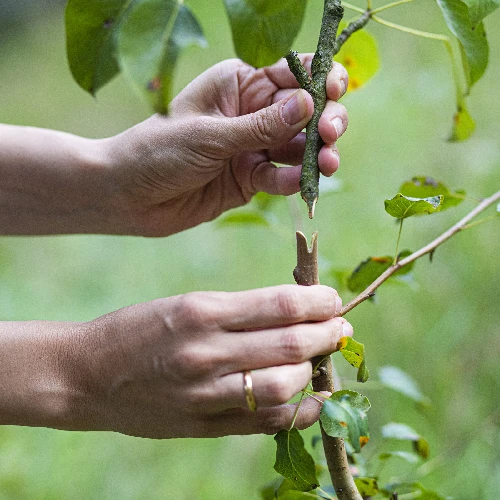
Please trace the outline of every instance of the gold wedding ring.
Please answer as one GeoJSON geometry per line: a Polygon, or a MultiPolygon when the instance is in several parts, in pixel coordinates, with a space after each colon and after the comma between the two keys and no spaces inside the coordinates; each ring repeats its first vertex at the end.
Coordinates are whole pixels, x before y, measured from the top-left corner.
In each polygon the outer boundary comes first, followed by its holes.
{"type": "Polygon", "coordinates": [[[243,382],[246,401],[248,407],[250,411],[254,412],[257,410],[257,406],[255,398],[253,391],[253,384],[250,371],[243,371],[243,382]]]}

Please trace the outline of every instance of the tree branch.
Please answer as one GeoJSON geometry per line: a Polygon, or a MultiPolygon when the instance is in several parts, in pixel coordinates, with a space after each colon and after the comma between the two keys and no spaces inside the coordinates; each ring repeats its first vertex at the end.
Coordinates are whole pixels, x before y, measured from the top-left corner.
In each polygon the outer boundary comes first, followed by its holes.
{"type": "MultiPolygon", "coordinates": [[[[327,435],[321,426],[324,450],[333,485],[339,500],[362,500],[351,475],[343,438],[335,438],[327,435]]],[[[303,233],[297,231],[297,265],[293,273],[297,284],[307,286],[319,284],[317,232],[313,234],[311,248],[309,248],[307,240],[303,233]]],[[[313,388],[315,392],[327,391],[332,393],[335,391],[333,377],[331,356],[319,356],[311,360],[314,367],[318,366],[319,375],[313,378],[313,388]]]]}
{"type": "Polygon", "coordinates": [[[290,51],[286,57],[291,71],[296,78],[300,86],[311,94],[314,102],[314,113],[307,127],[306,147],[303,160],[300,184],[302,197],[308,206],[309,217],[313,218],[316,204],[319,194],[319,177],[318,154],[324,143],[321,138],[318,129],[318,124],[327,102],[326,87],[326,79],[333,65],[333,59],[347,39],[356,31],[364,27],[372,15],[368,10],[357,20],[353,22],[337,37],[338,27],[344,12],[340,0],[325,0],[324,5],[323,19],[317,47],[311,66],[312,77],[310,77],[294,51],[290,51]]]}
{"type": "Polygon", "coordinates": [[[457,223],[430,243],[390,267],[383,273],[361,293],[342,308],[338,316],[343,316],[363,302],[374,295],[375,290],[396,272],[403,267],[427,254],[432,254],[437,247],[459,232],[467,228],[468,223],[474,218],[496,202],[500,200],[500,191],[485,199],[477,206],[457,223]]]}

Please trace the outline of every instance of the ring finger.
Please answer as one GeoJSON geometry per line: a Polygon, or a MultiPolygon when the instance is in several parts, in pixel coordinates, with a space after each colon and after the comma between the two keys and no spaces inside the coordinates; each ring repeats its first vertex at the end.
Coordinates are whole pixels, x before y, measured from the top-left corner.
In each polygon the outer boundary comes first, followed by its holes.
{"type": "MultiPolygon", "coordinates": [[[[258,408],[281,405],[288,401],[307,386],[312,376],[312,364],[308,361],[303,363],[292,365],[285,365],[251,371],[252,391],[258,408]]],[[[226,375],[216,380],[214,390],[219,395],[213,406],[213,410],[220,411],[232,408],[248,408],[246,398],[243,373],[239,372],[226,375]]]]}

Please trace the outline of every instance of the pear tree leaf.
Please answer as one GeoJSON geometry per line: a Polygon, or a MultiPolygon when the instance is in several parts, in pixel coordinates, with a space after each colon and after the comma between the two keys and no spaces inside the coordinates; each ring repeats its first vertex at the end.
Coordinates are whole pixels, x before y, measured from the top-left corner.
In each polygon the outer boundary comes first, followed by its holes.
{"type": "Polygon", "coordinates": [[[128,8],[120,24],[117,35],[118,60],[124,74],[157,112],[166,113],[168,105],[172,98],[174,70],[180,52],[185,48],[191,45],[197,45],[204,48],[207,44],[200,25],[190,10],[178,0],[135,0],[128,8]]]}
{"type": "Polygon", "coordinates": [[[443,201],[441,210],[445,210],[452,207],[460,204],[465,198],[466,193],[462,190],[458,190],[454,192],[450,191],[448,187],[441,182],[427,176],[417,176],[408,181],[404,182],[398,191],[405,196],[417,198],[424,198],[443,195],[443,201]]]}
{"type": "Polygon", "coordinates": [[[430,406],[430,399],[423,395],[414,379],[410,377],[407,373],[396,367],[392,366],[386,366],[379,369],[379,379],[382,384],[406,396],[424,406],[430,406]]]}
{"type": "Polygon", "coordinates": [[[236,54],[245,62],[255,67],[263,67],[274,63],[282,57],[289,51],[294,40],[301,28],[307,3],[303,0],[282,0],[278,1],[258,0],[224,0],[231,27],[236,54]]]}
{"type": "Polygon", "coordinates": [[[443,201],[443,195],[421,198],[416,198],[405,196],[399,192],[395,197],[389,200],[385,200],[385,209],[387,213],[393,217],[400,219],[404,219],[415,215],[430,214],[440,211],[443,201]]]}
{"type": "Polygon", "coordinates": [[[130,4],[130,0],[113,0],[93,2],[88,0],[68,0],[65,13],[66,37],[66,46],[69,65],[73,77],[82,88],[93,95],[102,87],[120,72],[115,50],[116,34],[124,14],[130,4]]]}
{"type": "Polygon", "coordinates": [[[437,0],[449,29],[456,36],[459,41],[461,49],[463,65],[469,88],[473,86],[483,75],[488,64],[489,49],[483,22],[475,23],[467,5],[463,0],[437,0]]]}
{"type": "Polygon", "coordinates": [[[257,211],[249,210],[239,210],[241,211],[230,212],[225,214],[218,219],[217,220],[217,225],[220,227],[244,225],[270,226],[271,222],[265,213],[257,211]]]}
{"type": "Polygon", "coordinates": [[[295,490],[289,490],[282,494],[279,494],[277,498],[280,500],[298,500],[315,498],[316,499],[320,498],[317,494],[309,492],[303,492],[295,490]]]}
{"type": "Polygon", "coordinates": [[[303,440],[299,432],[295,427],[290,430],[282,430],[276,434],[274,438],[277,444],[276,460],[274,468],[277,472],[292,482],[297,490],[305,492],[312,490],[318,487],[319,483],[316,474],[315,464],[313,459],[310,454],[306,451],[303,440]]]}
{"type": "Polygon", "coordinates": [[[389,423],[382,427],[382,436],[386,439],[393,439],[404,440],[412,442],[413,448],[418,455],[424,459],[428,459],[430,452],[428,442],[409,426],[405,424],[397,423],[389,423]]]}
{"type": "Polygon", "coordinates": [[[370,477],[358,477],[354,479],[354,481],[359,493],[363,498],[376,495],[379,491],[379,489],[376,478],[370,477]]]}
{"type": "Polygon", "coordinates": [[[363,383],[367,381],[369,377],[369,372],[366,366],[365,353],[365,348],[364,344],[360,343],[349,337],[342,337],[339,341],[337,347],[343,356],[353,367],[358,368],[357,381],[363,383]]]}
{"type": "Polygon", "coordinates": [[[419,456],[414,453],[402,451],[394,451],[392,452],[385,452],[380,454],[379,457],[380,460],[387,460],[391,458],[396,457],[404,460],[409,463],[414,464],[419,462],[419,456]]]}
{"type": "MultiPolygon", "coordinates": [[[[391,266],[393,262],[393,257],[389,256],[382,256],[380,257],[370,257],[360,263],[347,279],[346,283],[349,290],[355,293],[359,293],[363,291],[391,266]]],[[[414,261],[398,270],[393,276],[407,274],[411,272],[414,266],[414,261]]],[[[403,250],[398,256],[398,261],[412,254],[410,250],[403,250]]]]}
{"type": "Polygon", "coordinates": [[[391,494],[396,492],[400,494],[411,493],[419,493],[418,500],[446,500],[446,498],[442,496],[437,493],[427,489],[419,482],[398,482],[391,484],[385,485],[384,489],[380,491],[386,494],[391,494]]]}
{"type": "Polygon", "coordinates": [[[448,140],[451,142],[459,142],[464,141],[471,137],[475,129],[475,123],[465,105],[465,102],[462,101],[457,104],[457,110],[453,118],[453,125],[451,134],[448,140]]]}
{"type": "MultiPolygon", "coordinates": [[[[335,60],[342,64],[347,70],[349,75],[348,92],[357,90],[368,82],[377,72],[380,66],[379,54],[376,40],[370,33],[363,29],[355,32],[350,37],[348,43],[344,44],[339,52],[335,57],[335,60]]],[[[339,27],[339,32],[347,27],[347,23],[342,22],[339,27]]]]}
{"type": "Polygon", "coordinates": [[[490,14],[500,7],[500,0],[464,0],[469,8],[469,13],[472,23],[473,28],[481,21],[490,14]]]}
{"type": "Polygon", "coordinates": [[[366,414],[371,406],[369,401],[365,396],[353,391],[344,390],[335,392],[323,404],[320,415],[321,424],[325,432],[332,437],[340,437],[346,439],[352,447],[355,453],[359,453],[361,449],[369,440],[368,423],[366,414]]]}

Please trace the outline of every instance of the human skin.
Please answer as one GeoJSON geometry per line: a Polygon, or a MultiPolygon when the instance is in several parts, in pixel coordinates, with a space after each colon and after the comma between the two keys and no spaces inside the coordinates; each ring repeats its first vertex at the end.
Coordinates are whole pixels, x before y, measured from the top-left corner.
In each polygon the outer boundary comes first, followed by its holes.
{"type": "MultiPolygon", "coordinates": [[[[313,110],[312,98],[305,90],[297,90],[297,83],[284,60],[269,68],[255,69],[237,60],[229,60],[214,66],[196,79],[173,100],[169,117],[156,115],[119,135],[107,139],[91,140],[56,131],[0,125],[0,234],[55,234],[88,233],[166,236],[214,219],[224,211],[247,203],[256,192],[263,191],[272,194],[289,195],[299,191],[300,165],[305,145],[305,135],[301,132],[311,117],[313,110]],[[273,162],[294,166],[278,169],[273,162]]],[[[319,155],[319,165],[324,175],[330,175],[338,168],[339,158],[335,143],[348,124],[345,107],[333,100],[341,97],[348,83],[344,67],[335,63],[327,81],[328,102],[318,127],[325,144],[319,155]]],[[[310,68],[312,54],[301,57],[306,67],[310,68]]]]}
{"type": "MultiPolygon", "coordinates": [[[[333,353],[341,336],[352,335],[352,326],[336,316],[342,304],[335,290],[323,286],[303,287],[284,285],[235,293],[196,292],[135,305],[85,323],[29,322],[2,322],[0,330],[0,424],[39,426],[73,430],[108,430],[151,438],[210,437],[232,434],[273,433],[290,425],[296,406],[284,404],[310,382],[312,375],[311,357],[333,353]],[[246,407],[242,371],[251,370],[258,411],[252,412],[246,407]]],[[[169,117],[155,116],[112,139],[91,140],[53,131],[3,125],[0,129],[0,234],[50,234],[95,233],[166,236],[214,218],[227,209],[244,204],[258,191],[287,195],[299,190],[300,162],[304,146],[302,130],[312,114],[312,100],[304,90],[296,90],[296,83],[283,61],[270,68],[256,70],[234,59],[217,65],[196,79],[173,101],[169,117]],[[278,169],[272,162],[296,165],[278,169]]],[[[345,108],[331,100],[324,113],[319,129],[326,144],[320,155],[320,169],[329,176],[339,167],[334,143],[348,125],[345,108]]],[[[319,418],[320,402],[306,397],[295,422],[298,428],[308,427],[319,418]]],[[[346,89],[347,77],[342,66],[334,65],[326,86],[331,99],[338,99],[346,89]]],[[[307,68],[312,56],[303,56],[307,68]]]]}

